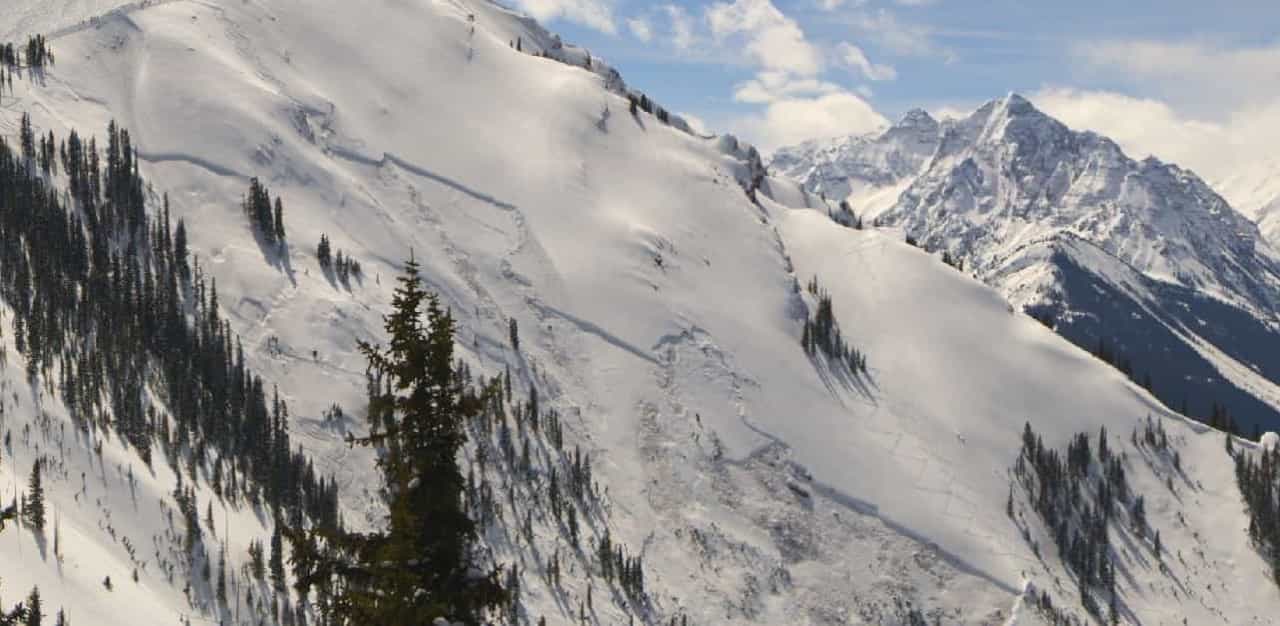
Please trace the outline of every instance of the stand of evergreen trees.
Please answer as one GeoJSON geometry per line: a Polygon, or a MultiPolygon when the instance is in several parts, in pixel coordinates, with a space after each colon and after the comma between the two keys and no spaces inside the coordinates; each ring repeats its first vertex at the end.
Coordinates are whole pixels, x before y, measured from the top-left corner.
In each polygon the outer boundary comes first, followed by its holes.
{"type": "Polygon", "coordinates": [[[322,270],[327,273],[331,273],[332,277],[345,286],[350,286],[350,281],[353,277],[359,279],[363,277],[363,270],[359,261],[349,254],[344,254],[341,249],[335,252],[329,239],[326,234],[322,234],[317,247],[317,260],[322,270]]]}
{"type": "Polygon", "coordinates": [[[1271,566],[1273,580],[1280,586],[1280,470],[1280,452],[1273,448],[1263,447],[1257,454],[1246,450],[1236,450],[1230,439],[1231,435],[1227,434],[1227,449],[1234,459],[1236,480],[1250,520],[1248,531],[1251,540],[1271,566]]]}
{"type": "Polygon", "coordinates": [[[128,132],[110,123],[106,151],[101,156],[94,138],[84,142],[74,130],[57,151],[68,187],[61,193],[37,174],[34,155],[20,155],[0,140],[0,295],[10,306],[16,347],[27,357],[28,375],[53,380],[80,428],[113,428],[149,465],[153,458],[153,446],[159,445],[173,465],[186,454],[195,468],[211,466],[215,490],[229,496],[245,494],[295,518],[305,514],[336,525],[336,486],[318,476],[305,456],[292,450],[287,430],[287,406],[269,399],[263,380],[246,367],[242,347],[219,310],[216,282],[205,279],[190,257],[183,222],[172,228],[167,199],[154,217],[146,213],[146,190],[128,132]],[[155,391],[167,404],[163,409],[151,403],[146,390],[155,391]]]}
{"type": "Polygon", "coordinates": [[[864,230],[864,224],[861,216],[856,215],[849,204],[847,200],[841,200],[836,210],[829,210],[829,218],[841,225],[857,230],[864,230]]]}
{"type": "Polygon", "coordinates": [[[24,62],[27,67],[40,68],[46,65],[53,65],[55,60],[52,50],[49,48],[47,38],[43,35],[35,35],[28,38],[26,45],[21,48],[13,43],[6,43],[0,44],[0,64],[11,70],[21,67],[24,62]]]}
{"type": "Polygon", "coordinates": [[[256,234],[262,238],[266,243],[273,245],[282,244],[286,238],[283,203],[280,197],[276,197],[273,205],[269,190],[256,177],[250,179],[250,188],[242,203],[242,209],[252,226],[256,234]]]}
{"type": "MultiPolygon", "coordinates": [[[[1075,578],[1085,611],[1099,619],[1103,618],[1102,605],[1108,606],[1107,616],[1113,624],[1118,618],[1115,566],[1116,552],[1111,546],[1110,527],[1114,520],[1127,517],[1135,533],[1141,536],[1147,534],[1143,497],[1130,491],[1122,457],[1110,449],[1105,427],[1099,432],[1096,458],[1088,433],[1081,433],[1072,438],[1064,453],[1048,448],[1027,422],[1023,432],[1021,449],[1015,464],[1006,513],[1016,520],[1014,485],[1022,486],[1033,509],[1054,541],[1061,559],[1075,578]]],[[[1039,547],[1033,544],[1038,555],[1039,547]]]]}
{"type": "Polygon", "coordinates": [[[802,334],[802,346],[811,357],[819,353],[842,364],[853,375],[865,374],[867,370],[866,354],[849,345],[842,335],[834,313],[832,300],[828,292],[820,286],[816,275],[806,287],[809,293],[818,298],[818,306],[816,312],[807,318],[804,324],[802,334]]]}

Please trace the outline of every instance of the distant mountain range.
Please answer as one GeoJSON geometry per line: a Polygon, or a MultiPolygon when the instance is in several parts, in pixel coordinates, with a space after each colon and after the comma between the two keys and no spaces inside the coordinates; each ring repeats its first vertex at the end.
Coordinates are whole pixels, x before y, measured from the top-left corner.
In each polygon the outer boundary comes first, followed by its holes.
{"type": "MultiPolygon", "coordinates": [[[[845,200],[866,222],[899,227],[926,249],[947,254],[1019,306],[1082,347],[1103,354],[1141,383],[1149,384],[1168,405],[1203,419],[1229,414],[1243,430],[1280,427],[1280,339],[1275,312],[1280,301],[1280,257],[1253,220],[1240,213],[1193,172],[1155,159],[1131,160],[1112,140],[1091,132],[1075,132],[1016,94],[989,102],[964,119],[939,121],[916,109],[883,133],[808,143],[776,152],[770,167],[833,201],[845,200]]],[[[1280,216],[1279,203],[1256,201],[1250,212],[1273,230],[1280,216]]],[[[1254,198],[1267,198],[1270,187],[1264,175],[1253,176],[1254,198]]],[[[1236,180],[1234,188],[1244,188],[1250,180],[1236,180]]]]}

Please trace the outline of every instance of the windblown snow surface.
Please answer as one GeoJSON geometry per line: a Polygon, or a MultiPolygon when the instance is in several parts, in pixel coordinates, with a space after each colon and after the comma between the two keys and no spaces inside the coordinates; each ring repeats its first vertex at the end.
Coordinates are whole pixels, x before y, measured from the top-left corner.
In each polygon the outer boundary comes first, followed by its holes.
{"type": "MultiPolygon", "coordinates": [[[[741,186],[757,172],[749,149],[730,138],[702,139],[629,111],[607,73],[526,53],[555,40],[530,20],[480,0],[253,0],[244,2],[177,1],[117,11],[54,38],[57,65],[42,76],[23,76],[0,104],[0,132],[15,136],[20,113],[29,110],[39,131],[101,133],[112,118],[131,130],[154,193],[168,192],[254,368],[279,387],[292,408],[292,433],[324,472],[338,476],[347,524],[368,528],[381,519],[372,459],[320,424],[320,412],[336,402],[354,412],[363,407],[364,367],[354,341],[379,338],[398,265],[412,251],[459,320],[461,352],[478,369],[494,375],[508,366],[566,416],[567,438],[593,455],[597,480],[607,489],[616,538],[643,552],[656,611],[638,616],[602,593],[595,596],[593,623],[662,622],[682,613],[693,624],[904,624],[903,602],[946,624],[1039,624],[1023,592],[1048,589],[1059,606],[1077,603],[1078,593],[1046,538],[1041,561],[1003,510],[1025,421],[1057,448],[1076,432],[1109,428],[1167,550],[1163,568],[1139,542],[1117,539],[1124,620],[1147,625],[1272,623],[1280,602],[1266,564],[1252,547],[1221,435],[1176,417],[1114,371],[1011,308],[1000,295],[902,242],[898,231],[852,231],[830,221],[820,203],[786,182],[770,180],[754,204],[741,186]],[[816,275],[830,291],[845,335],[869,356],[869,375],[852,378],[800,349],[802,320],[817,304],[798,287],[816,275]],[[259,248],[238,205],[250,176],[257,175],[285,200],[290,252],[282,258],[259,248]],[[1150,415],[1163,420],[1182,455],[1185,478],[1174,474],[1128,443],[1128,431],[1150,415]],[[363,264],[366,278],[345,289],[319,271],[313,249],[322,232],[363,264]],[[520,322],[521,354],[506,345],[509,318],[520,322]]],[[[13,500],[38,453],[61,459],[47,480],[64,559],[22,528],[0,534],[0,575],[7,604],[38,583],[48,607],[64,607],[75,624],[217,623],[220,617],[184,596],[185,580],[168,580],[173,478],[159,463],[154,475],[115,440],[105,440],[99,457],[46,388],[29,384],[7,331],[3,429],[14,434],[0,470],[0,503],[13,500]]],[[[552,590],[540,573],[557,536],[539,530],[540,555],[489,535],[499,560],[524,564],[522,616],[572,624],[593,575],[579,565],[565,572],[566,595],[552,590]]],[[[217,510],[211,533],[231,538],[233,562],[242,563],[249,539],[267,537],[270,521],[254,510],[217,510]]]]}

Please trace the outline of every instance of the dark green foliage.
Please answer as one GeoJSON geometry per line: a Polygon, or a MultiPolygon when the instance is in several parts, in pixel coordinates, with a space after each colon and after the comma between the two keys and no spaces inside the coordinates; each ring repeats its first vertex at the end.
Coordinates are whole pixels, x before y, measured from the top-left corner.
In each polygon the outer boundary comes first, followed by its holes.
{"type": "MultiPolygon", "coordinates": [[[[34,68],[40,68],[54,63],[54,56],[48,45],[47,38],[43,35],[34,35],[29,38],[26,46],[25,59],[27,66],[34,68]]],[[[17,65],[16,53],[12,55],[12,62],[8,65],[17,65]]]]}
{"type": "Polygon", "coordinates": [[[26,523],[32,527],[38,532],[43,531],[46,520],[45,501],[41,475],[41,465],[38,460],[33,464],[29,480],[28,489],[24,499],[24,515],[26,523]]]}
{"type": "Polygon", "coordinates": [[[291,529],[292,559],[301,593],[318,586],[322,596],[332,596],[331,602],[324,603],[325,617],[335,624],[426,624],[439,617],[475,621],[486,611],[508,604],[508,594],[497,581],[497,570],[480,575],[475,550],[476,524],[467,516],[463,502],[466,481],[458,465],[458,454],[466,439],[464,425],[483,408],[483,400],[459,390],[453,357],[454,319],[440,304],[438,297],[423,290],[416,261],[409,260],[396,292],[391,313],[384,318],[391,345],[385,348],[362,342],[359,346],[369,362],[371,435],[352,442],[378,447],[384,494],[388,504],[387,528],[368,534],[291,529]]]}
{"type": "Polygon", "coordinates": [[[13,608],[6,612],[0,609],[0,626],[20,626],[26,623],[29,618],[29,614],[28,605],[20,603],[13,608]]]}
{"type": "Polygon", "coordinates": [[[1250,518],[1248,530],[1250,538],[1260,550],[1263,557],[1271,564],[1273,580],[1280,586],[1280,469],[1280,450],[1264,447],[1256,453],[1244,449],[1233,453],[1236,481],[1250,518]]]}
{"type": "Polygon", "coordinates": [[[327,270],[331,268],[332,264],[332,258],[331,245],[326,235],[322,233],[317,249],[317,258],[321,268],[327,270]]]}
{"type": "Polygon", "coordinates": [[[242,208],[255,231],[267,243],[273,245],[283,243],[285,236],[285,231],[282,201],[277,197],[273,208],[269,190],[255,177],[250,179],[250,188],[242,204],[242,208]]]}
{"type": "Polygon", "coordinates": [[[829,212],[829,217],[834,221],[844,226],[858,230],[863,230],[863,222],[861,217],[855,214],[847,200],[842,200],[839,204],[837,210],[829,212]]]}
{"type": "Polygon", "coordinates": [[[257,540],[250,541],[248,551],[250,558],[250,572],[255,580],[263,580],[265,573],[264,551],[261,542],[257,540]]]}
{"type": "Polygon", "coordinates": [[[226,577],[227,569],[227,564],[225,546],[219,552],[219,559],[218,572],[215,590],[215,595],[220,605],[226,605],[227,601],[227,581],[226,577]]]}
{"type": "Polygon", "coordinates": [[[274,207],[274,233],[277,241],[284,241],[286,237],[283,209],[283,204],[280,197],[276,197],[274,207]]]}
{"type": "Polygon", "coordinates": [[[28,161],[34,160],[36,156],[34,132],[29,114],[24,112],[20,119],[20,130],[19,135],[22,154],[23,158],[28,161]]]}
{"type": "Polygon", "coordinates": [[[27,599],[26,604],[27,613],[24,621],[25,626],[40,626],[43,620],[42,603],[38,587],[33,587],[27,599]]]}
{"type": "Polygon", "coordinates": [[[335,252],[327,235],[322,234],[317,249],[317,259],[322,270],[332,279],[349,288],[351,278],[362,279],[363,275],[362,267],[358,260],[348,254],[344,254],[340,249],[335,252]]]}
{"type": "Polygon", "coordinates": [[[958,256],[952,255],[949,251],[943,250],[942,262],[960,271],[964,271],[964,260],[958,256]]]}
{"type": "Polygon", "coordinates": [[[348,254],[344,256],[343,251],[339,250],[334,261],[334,270],[337,280],[344,285],[349,287],[351,278],[360,278],[362,275],[362,269],[360,263],[348,254]]]}
{"type": "Polygon", "coordinates": [[[283,521],[277,520],[273,527],[273,531],[270,543],[270,555],[268,563],[271,582],[274,588],[278,591],[284,591],[286,584],[286,579],[284,569],[282,533],[283,521]]]}
{"type": "MultiPolygon", "coordinates": [[[[1127,517],[1126,528],[1140,539],[1151,535],[1146,519],[1144,495],[1133,492],[1128,483],[1123,456],[1113,449],[1105,428],[1099,430],[1095,456],[1088,433],[1079,433],[1071,439],[1064,454],[1047,447],[1027,422],[1022,435],[1022,447],[1013,469],[1014,485],[1021,486],[1028,500],[1054,541],[1061,559],[1075,577],[1084,609],[1101,620],[1104,605],[1110,608],[1116,601],[1115,551],[1110,540],[1110,526],[1127,517]]],[[[1141,439],[1161,455],[1170,456],[1169,441],[1162,424],[1148,417],[1141,439]]],[[[1162,548],[1157,531],[1151,545],[1153,556],[1160,558],[1162,548]]],[[[1012,490],[1006,511],[1017,521],[1012,490]]],[[[1061,615],[1043,602],[1040,610],[1053,615],[1061,615]]],[[[1131,438],[1135,446],[1141,445],[1137,429],[1131,438]]]]}
{"type": "Polygon", "coordinates": [[[5,43],[0,46],[0,64],[2,64],[11,70],[17,67],[20,63],[18,50],[13,43],[5,43]]]}
{"type": "Polygon", "coordinates": [[[518,322],[514,317],[509,320],[509,335],[512,348],[515,352],[519,352],[520,347],[519,343],[518,322]]]}
{"type": "Polygon", "coordinates": [[[819,353],[842,364],[854,375],[867,373],[866,355],[848,344],[842,335],[838,322],[835,317],[832,300],[828,292],[820,286],[815,276],[806,288],[818,301],[817,311],[806,319],[802,332],[802,346],[811,357],[819,353]]]}
{"type": "Polygon", "coordinates": [[[216,286],[189,265],[185,225],[181,220],[172,232],[167,201],[159,215],[147,215],[144,188],[128,131],[109,124],[104,165],[95,140],[85,141],[72,131],[58,157],[68,184],[65,194],[32,173],[24,160],[0,140],[0,247],[0,295],[12,308],[13,336],[32,376],[61,374],[51,379],[80,427],[111,427],[149,464],[156,445],[175,466],[184,454],[219,466],[235,464],[242,491],[222,490],[232,497],[259,492],[269,504],[336,523],[336,493],[330,483],[316,478],[304,455],[291,453],[286,431],[272,418],[262,380],[247,369],[238,341],[219,311],[216,286]],[[151,391],[163,398],[167,412],[151,403],[151,391]]]}
{"type": "MultiPolygon", "coordinates": [[[[1155,390],[1153,381],[1149,373],[1139,374],[1135,368],[1132,359],[1122,353],[1119,348],[1113,347],[1106,338],[1100,337],[1097,345],[1093,352],[1094,356],[1117,369],[1133,382],[1140,385],[1148,391],[1154,394],[1155,390]]],[[[1052,323],[1041,321],[1052,329],[1052,323]]],[[[1185,405],[1182,409],[1183,414],[1188,415],[1185,405]]]]}

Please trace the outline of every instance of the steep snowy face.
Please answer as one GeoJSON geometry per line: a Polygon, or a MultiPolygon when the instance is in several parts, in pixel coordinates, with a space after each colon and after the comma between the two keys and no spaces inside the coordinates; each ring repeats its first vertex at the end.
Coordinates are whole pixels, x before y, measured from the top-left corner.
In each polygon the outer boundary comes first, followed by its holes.
{"type": "Polygon", "coordinates": [[[917,109],[911,111],[899,122],[881,133],[868,135],[844,137],[830,140],[813,140],[794,147],[780,149],[772,157],[770,167],[774,173],[797,180],[813,192],[823,194],[833,201],[842,200],[856,192],[887,187],[916,174],[932,155],[939,144],[941,125],[925,111],[917,109]]]}
{"type": "Polygon", "coordinates": [[[1229,201],[1232,206],[1246,216],[1258,223],[1262,235],[1275,247],[1280,248],[1280,160],[1270,159],[1255,163],[1231,175],[1213,183],[1213,187],[1217,190],[1229,201]]]}
{"type": "MultiPolygon", "coordinates": [[[[1189,396],[1193,415],[1209,415],[1211,397],[1228,406],[1241,422],[1270,424],[1280,420],[1276,381],[1280,381],[1280,338],[1274,330],[1280,294],[1280,261],[1257,227],[1190,171],[1150,158],[1136,162],[1105,136],[1071,130],[1016,94],[987,103],[968,117],[935,125],[913,112],[895,128],[923,130],[914,150],[884,137],[837,141],[843,151],[808,146],[783,151],[774,160],[813,189],[850,180],[848,200],[857,214],[899,227],[930,251],[946,251],[1017,306],[1031,310],[1075,343],[1094,350],[1101,342],[1117,342],[1116,351],[1136,364],[1135,379],[1151,376],[1160,397],[1177,407],[1189,396]],[[866,182],[856,177],[863,163],[916,162],[925,145],[933,146],[920,168],[897,178],[881,169],[866,182]],[[937,139],[924,140],[936,128],[937,139]]],[[[1254,209],[1265,228],[1280,221],[1261,208],[1270,191],[1265,177],[1253,172],[1227,185],[1259,203],[1254,209]]]]}
{"type": "Polygon", "coordinates": [[[0,41],[19,41],[32,34],[41,33],[53,36],[114,10],[141,4],[141,0],[9,0],[5,5],[3,18],[0,18],[0,41]]]}
{"type": "Polygon", "coordinates": [[[1280,265],[1253,223],[1235,211],[1192,172],[1150,158],[1140,162],[1127,158],[1115,143],[1096,134],[1076,132],[1037,110],[1029,101],[1015,94],[988,104],[946,130],[936,157],[902,195],[884,218],[902,226],[929,247],[963,255],[973,268],[984,276],[1021,246],[1068,231],[1092,242],[1151,277],[1200,290],[1266,312],[1273,311],[1280,291],[1280,265]]]}
{"type": "MultiPolygon", "coordinates": [[[[11,139],[21,111],[30,111],[38,131],[100,133],[111,118],[130,128],[155,209],[167,191],[204,275],[217,279],[218,301],[250,364],[289,401],[292,434],[322,473],[338,479],[347,523],[358,528],[379,524],[383,513],[371,453],[351,448],[323,415],[336,402],[357,415],[349,427],[360,435],[367,382],[356,339],[378,340],[400,261],[413,250],[428,285],[456,315],[458,354],[478,375],[511,375],[515,394],[562,415],[565,447],[587,455],[604,500],[574,537],[535,495],[550,491],[545,446],[531,451],[533,467],[512,474],[469,461],[505,502],[483,538],[499,563],[519,565],[523,622],[574,623],[588,610],[597,623],[790,624],[904,623],[1045,624],[1028,599],[1039,589],[1076,615],[1083,614],[1062,557],[1009,477],[1027,423],[1055,450],[1077,434],[1110,430],[1111,444],[1129,454],[1131,486],[1149,497],[1149,520],[1185,558],[1158,567],[1149,543],[1113,521],[1124,613],[1152,624],[1171,611],[1196,623],[1249,623],[1276,611],[1280,598],[1248,536],[1220,434],[1181,419],[1117,373],[1010,308],[1003,296],[902,242],[894,230],[841,228],[802,188],[767,176],[754,149],[730,137],[698,138],[648,113],[631,115],[621,76],[525,17],[482,1],[142,2],[54,39],[59,62],[36,82],[20,79],[0,115],[0,126],[11,139]],[[238,205],[253,175],[285,201],[286,246],[264,250],[238,205]],[[608,592],[596,549],[605,535],[643,558],[647,604],[608,592]],[[811,319],[825,309],[869,363],[859,371],[801,347],[811,319]],[[1151,415],[1183,454],[1178,472],[1122,435],[1151,415]],[[314,247],[321,236],[365,267],[362,280],[339,282],[320,267],[314,247]],[[816,277],[830,290],[825,298],[800,287],[816,277]]],[[[193,603],[150,555],[155,536],[174,531],[162,516],[175,480],[162,469],[135,494],[124,470],[135,457],[117,441],[106,441],[106,461],[68,427],[66,438],[17,437],[70,421],[53,393],[31,386],[9,331],[0,340],[15,364],[0,369],[3,417],[17,440],[0,465],[0,502],[10,501],[25,469],[46,450],[67,448],[66,469],[49,480],[72,560],[45,559],[31,533],[7,531],[0,542],[0,579],[17,594],[38,583],[52,606],[70,606],[76,623],[145,624],[218,620],[218,608],[193,603]],[[97,591],[107,573],[128,591],[97,591]]],[[[917,113],[871,141],[882,147],[859,168],[868,181],[909,184],[940,148],[942,127],[917,113]]],[[[230,559],[244,563],[247,541],[269,535],[270,518],[233,503],[206,531],[233,538],[230,559]]],[[[1096,246],[1040,250],[1044,259],[1089,259],[1096,246]]],[[[200,472],[190,472],[205,503],[216,499],[200,472]]],[[[987,123],[959,129],[978,138],[987,123]]]]}

